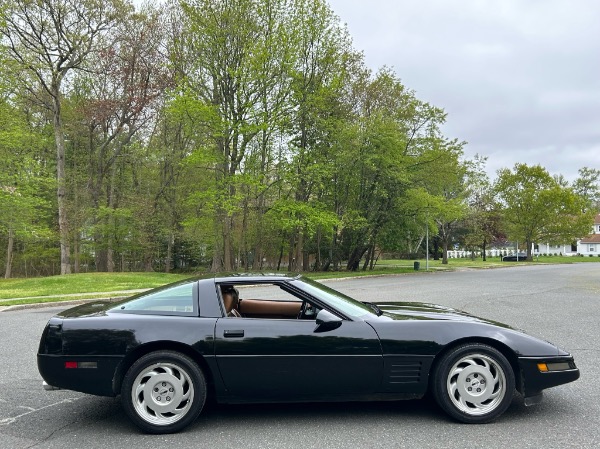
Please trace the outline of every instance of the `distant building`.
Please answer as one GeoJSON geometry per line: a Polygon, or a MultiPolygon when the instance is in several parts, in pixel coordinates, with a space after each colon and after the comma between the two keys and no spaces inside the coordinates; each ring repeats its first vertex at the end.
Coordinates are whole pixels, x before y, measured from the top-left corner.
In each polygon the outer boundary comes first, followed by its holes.
{"type": "Polygon", "coordinates": [[[577,252],[582,255],[600,255],[600,213],[595,217],[594,224],[592,234],[591,234],[577,242],[577,252]]]}
{"type": "MultiPolygon", "coordinates": [[[[532,253],[534,256],[539,255],[552,255],[575,256],[579,255],[586,256],[600,256],[600,213],[595,217],[591,234],[586,237],[569,244],[551,245],[547,243],[534,244],[532,253]]],[[[502,248],[495,247],[489,248],[486,252],[487,256],[493,257],[498,256],[511,255],[517,253],[514,242],[502,248]]],[[[448,251],[448,257],[453,258],[459,258],[470,257],[472,252],[456,248],[448,251]]],[[[476,256],[481,256],[481,251],[474,251],[476,256]]]]}
{"type": "Polygon", "coordinates": [[[548,255],[561,254],[566,256],[585,255],[583,256],[600,254],[600,213],[595,218],[591,234],[584,238],[576,241],[571,244],[554,245],[542,244],[535,245],[534,250],[534,254],[541,254],[548,255]]]}
{"type": "Polygon", "coordinates": [[[577,241],[575,241],[571,244],[562,244],[558,245],[542,244],[535,244],[533,250],[533,254],[551,255],[555,255],[574,256],[578,254],[578,250],[577,241]]]}

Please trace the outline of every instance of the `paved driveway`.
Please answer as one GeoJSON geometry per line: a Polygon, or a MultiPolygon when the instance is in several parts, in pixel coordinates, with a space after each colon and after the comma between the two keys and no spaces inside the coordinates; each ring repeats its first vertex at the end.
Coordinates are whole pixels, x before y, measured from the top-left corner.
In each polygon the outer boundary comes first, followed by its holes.
{"type": "Polygon", "coordinates": [[[519,266],[488,270],[464,271],[452,273],[418,273],[411,275],[330,281],[329,285],[359,299],[386,300],[412,300],[438,303],[462,309],[477,315],[503,321],[554,342],[573,353],[582,372],[582,378],[574,383],[546,391],[543,404],[526,409],[518,397],[499,421],[486,425],[463,425],[452,422],[430,401],[408,401],[396,403],[373,403],[241,406],[210,406],[194,425],[180,434],[164,436],[142,435],[126,418],[117,399],[96,397],[66,391],[44,392],[36,369],[35,356],[40,334],[48,318],[60,309],[45,308],[0,313],[0,448],[126,448],[149,447],[204,448],[457,448],[600,448],[600,391],[596,367],[600,367],[600,263],[556,266],[519,266]]]}

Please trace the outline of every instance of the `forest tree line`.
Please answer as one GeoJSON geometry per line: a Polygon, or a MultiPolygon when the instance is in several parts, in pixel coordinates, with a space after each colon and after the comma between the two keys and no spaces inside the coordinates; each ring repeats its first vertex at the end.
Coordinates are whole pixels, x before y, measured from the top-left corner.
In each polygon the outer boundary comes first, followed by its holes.
{"type": "Polygon", "coordinates": [[[349,33],[324,0],[191,0],[135,5],[127,0],[0,0],[0,159],[0,262],[5,268],[5,277],[62,274],[84,271],[199,270],[271,270],[304,271],[372,269],[382,251],[412,258],[423,253],[425,232],[432,236],[432,252],[447,261],[447,249],[458,242],[464,248],[483,249],[505,240],[565,242],[587,234],[598,209],[600,170],[584,167],[573,184],[550,174],[542,167],[519,164],[499,172],[495,183],[487,178],[484,158],[465,159],[463,150],[466,143],[441,133],[447,115],[442,108],[420,100],[392,69],[384,67],[375,72],[367,68],[363,54],[353,48],[349,33]]]}

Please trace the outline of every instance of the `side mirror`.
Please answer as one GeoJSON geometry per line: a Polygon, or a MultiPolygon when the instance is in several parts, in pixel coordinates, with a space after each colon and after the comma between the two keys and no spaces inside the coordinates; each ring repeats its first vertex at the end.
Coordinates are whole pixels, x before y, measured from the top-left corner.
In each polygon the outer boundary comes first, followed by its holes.
{"type": "Polygon", "coordinates": [[[339,328],[342,324],[343,320],[330,312],[324,309],[317,314],[316,321],[316,326],[314,330],[315,333],[325,332],[333,330],[339,328]]]}

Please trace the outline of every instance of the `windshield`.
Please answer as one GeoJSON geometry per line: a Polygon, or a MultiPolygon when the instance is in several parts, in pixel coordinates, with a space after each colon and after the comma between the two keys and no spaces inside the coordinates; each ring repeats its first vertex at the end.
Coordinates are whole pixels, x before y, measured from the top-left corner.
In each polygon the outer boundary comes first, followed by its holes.
{"type": "Polygon", "coordinates": [[[348,316],[353,318],[357,318],[375,314],[371,307],[358,301],[335,290],[307,278],[300,279],[291,281],[291,284],[301,284],[300,288],[315,297],[322,300],[327,304],[338,310],[348,316]]]}

